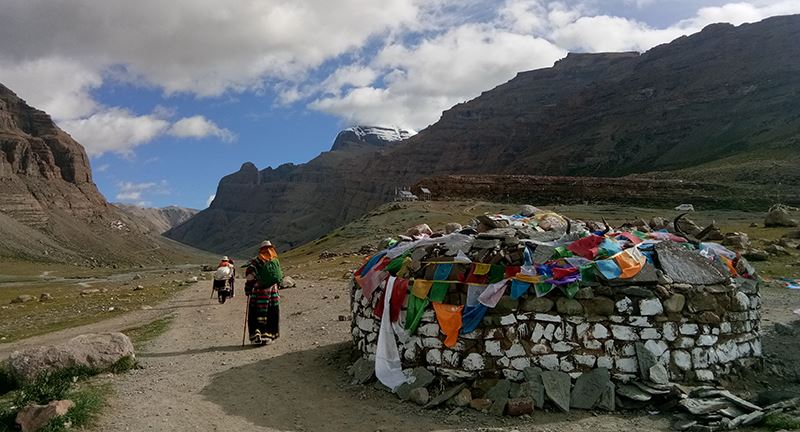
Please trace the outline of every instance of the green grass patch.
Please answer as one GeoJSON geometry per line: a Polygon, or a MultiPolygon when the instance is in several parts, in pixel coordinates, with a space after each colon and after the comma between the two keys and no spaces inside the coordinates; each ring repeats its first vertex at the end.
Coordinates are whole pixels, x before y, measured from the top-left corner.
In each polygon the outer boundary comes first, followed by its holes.
{"type": "Polygon", "coordinates": [[[141,326],[129,329],[123,331],[132,341],[137,349],[141,346],[163,334],[168,330],[174,319],[174,316],[167,316],[156,320],[141,326]]]}
{"type": "Polygon", "coordinates": [[[780,430],[795,430],[800,429],[800,417],[784,413],[773,413],[767,415],[764,420],[763,425],[766,428],[773,431],[780,430]]]}
{"type": "MultiPolygon", "coordinates": [[[[73,368],[44,374],[31,381],[22,383],[19,388],[0,399],[0,432],[11,431],[16,431],[16,416],[21,408],[30,404],[45,405],[51,401],[68,399],[73,401],[75,405],[65,416],[53,420],[40,431],[60,432],[75,428],[90,426],[100,413],[110,389],[110,385],[98,385],[83,380],[99,372],[84,368],[73,368]]],[[[126,357],[110,368],[114,372],[127,370],[135,366],[135,362],[130,357],[126,357]]]]}
{"type": "Polygon", "coordinates": [[[69,393],[67,398],[73,401],[75,405],[65,416],[53,420],[44,427],[40,432],[62,432],[79,428],[89,427],[95,422],[104,407],[106,398],[110,393],[110,387],[106,385],[90,385],[69,393]]]}

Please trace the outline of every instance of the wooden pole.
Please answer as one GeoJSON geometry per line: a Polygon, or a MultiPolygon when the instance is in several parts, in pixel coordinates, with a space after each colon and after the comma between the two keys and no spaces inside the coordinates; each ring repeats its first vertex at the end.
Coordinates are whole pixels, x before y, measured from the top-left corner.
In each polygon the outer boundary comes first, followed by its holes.
{"type": "Polygon", "coordinates": [[[250,297],[248,294],[247,299],[246,306],[246,310],[244,322],[243,334],[242,347],[244,347],[246,338],[248,321],[249,315],[249,309],[250,297]]]}

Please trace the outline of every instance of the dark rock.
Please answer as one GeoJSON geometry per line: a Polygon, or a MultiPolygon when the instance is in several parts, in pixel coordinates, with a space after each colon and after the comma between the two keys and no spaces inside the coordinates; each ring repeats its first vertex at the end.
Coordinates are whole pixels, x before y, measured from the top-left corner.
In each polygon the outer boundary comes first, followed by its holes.
{"type": "Polygon", "coordinates": [[[730,247],[736,250],[744,250],[750,247],[750,243],[749,236],[745,233],[733,232],[735,233],[726,233],[724,238],[722,242],[722,245],[730,247]]]}
{"type": "Polygon", "coordinates": [[[618,386],[616,390],[617,395],[635,401],[644,402],[648,401],[652,399],[651,395],[643,391],[636,386],[628,384],[623,384],[618,386]]]}
{"type": "Polygon", "coordinates": [[[662,242],[655,245],[655,249],[658,261],[666,276],[673,280],[676,283],[686,283],[696,285],[707,285],[723,283],[729,278],[722,274],[703,257],[696,252],[690,251],[679,245],[672,242],[662,242]]]}
{"type": "Polygon", "coordinates": [[[652,382],[658,384],[669,384],[669,377],[668,372],[662,364],[658,363],[649,368],[649,377],[652,382]]]}
{"type": "Polygon", "coordinates": [[[510,416],[516,416],[529,415],[533,413],[534,409],[533,401],[529,398],[516,398],[514,399],[509,399],[507,404],[506,413],[510,416]]]}
{"type": "Polygon", "coordinates": [[[610,375],[608,369],[604,368],[597,368],[578,377],[571,393],[571,399],[570,404],[572,408],[583,409],[592,409],[597,403],[603,394],[607,389],[610,382],[610,375]]]}
{"type": "Polygon", "coordinates": [[[584,312],[581,303],[573,299],[569,299],[565,297],[559,297],[556,302],[556,307],[558,312],[562,314],[569,315],[580,315],[584,312]]]}
{"type": "Polygon", "coordinates": [[[765,250],[755,249],[749,249],[743,252],[742,251],[742,256],[751,261],[765,261],[769,260],[770,256],[765,250]]]}
{"type": "Polygon", "coordinates": [[[765,250],[768,254],[775,255],[790,255],[789,251],[788,251],[783,247],[779,245],[775,244],[773,244],[766,247],[765,250]]]}
{"type": "Polygon", "coordinates": [[[612,299],[605,297],[595,297],[588,300],[582,300],[581,303],[588,316],[609,316],[614,314],[615,310],[615,303],[612,299]]]}
{"type": "MultiPolygon", "coordinates": [[[[434,380],[434,376],[430,371],[423,367],[416,367],[411,372],[410,377],[410,381],[402,384],[396,389],[396,393],[400,399],[405,400],[410,398],[411,391],[417,388],[426,387],[434,380]]],[[[372,364],[372,369],[374,374],[374,361],[372,364]]]]}
{"type": "Polygon", "coordinates": [[[670,313],[680,313],[683,309],[686,300],[684,295],[676,293],[666,299],[662,301],[665,310],[670,313]]]}
{"type": "Polygon", "coordinates": [[[619,290],[623,294],[630,297],[651,298],[655,298],[655,293],[650,289],[637,286],[627,286],[629,287],[624,287],[619,290]]]}
{"type": "Polygon", "coordinates": [[[594,297],[594,293],[591,287],[585,287],[578,290],[574,297],[576,299],[590,299],[594,297]]]}
{"type": "Polygon", "coordinates": [[[436,397],[431,400],[424,408],[432,408],[437,406],[449,400],[466,388],[467,384],[466,383],[462,383],[445,391],[436,397]]]}
{"type": "Polygon", "coordinates": [[[706,324],[720,324],[721,320],[719,316],[715,313],[710,311],[706,311],[696,316],[695,320],[699,323],[706,324]]]}
{"type": "Polygon", "coordinates": [[[635,347],[636,354],[638,363],[638,367],[641,378],[646,381],[650,380],[649,371],[650,373],[650,368],[657,364],[658,360],[654,354],[645,348],[645,344],[641,342],[636,342],[635,347]]]}
{"type": "Polygon", "coordinates": [[[544,401],[545,391],[541,375],[542,371],[539,367],[530,367],[524,369],[525,382],[523,383],[522,388],[523,394],[529,397],[534,401],[535,407],[541,409],[544,405],[544,401]]]}
{"type": "Polygon", "coordinates": [[[487,398],[493,401],[503,400],[507,400],[509,398],[511,387],[511,382],[505,379],[499,381],[490,389],[486,393],[486,398],[487,398]]]}
{"type": "Polygon", "coordinates": [[[34,300],[34,297],[30,295],[20,295],[10,301],[12,302],[10,303],[15,304],[26,303],[30,301],[34,300]]]}
{"type": "Polygon", "coordinates": [[[734,285],[739,291],[749,295],[758,293],[758,281],[754,279],[737,278],[733,280],[734,285]]]}
{"type": "Polygon", "coordinates": [[[505,295],[500,298],[500,300],[492,311],[493,313],[503,315],[516,311],[519,305],[519,300],[512,299],[509,295],[505,295]]]}
{"type": "Polygon", "coordinates": [[[532,256],[532,259],[535,264],[539,264],[543,263],[547,261],[552,257],[555,252],[555,247],[543,245],[537,245],[532,256]]]}
{"type": "Polygon", "coordinates": [[[418,405],[423,406],[429,402],[430,398],[428,390],[424,387],[419,387],[410,391],[408,396],[408,400],[412,401],[418,405]]]}
{"type": "Polygon", "coordinates": [[[626,283],[634,284],[651,285],[655,285],[659,283],[659,280],[656,268],[653,264],[646,263],[638,274],[632,278],[628,279],[626,283]]]}
{"type": "Polygon", "coordinates": [[[489,399],[473,399],[470,403],[470,407],[476,410],[481,411],[485,411],[492,407],[493,402],[489,399]]]}
{"type": "Polygon", "coordinates": [[[569,413],[571,386],[571,381],[570,376],[566,373],[558,371],[543,371],[541,376],[547,398],[553,402],[561,411],[569,413]]]}
{"type": "Polygon", "coordinates": [[[464,407],[469,406],[472,400],[472,396],[471,392],[468,388],[464,388],[449,400],[448,404],[458,407],[464,407]]]}
{"type": "Polygon", "coordinates": [[[717,302],[717,296],[703,289],[696,289],[689,292],[688,305],[688,311],[695,313],[705,311],[719,311],[719,306],[717,302]]]}
{"type": "Polygon", "coordinates": [[[348,372],[353,378],[350,384],[364,384],[370,381],[374,377],[375,367],[374,362],[362,357],[357,360],[348,370],[348,372]]]}
{"type": "Polygon", "coordinates": [[[616,385],[612,382],[608,382],[605,390],[598,401],[596,407],[603,410],[610,411],[616,411],[616,406],[615,402],[616,400],[616,385]]]}
{"type": "Polygon", "coordinates": [[[549,312],[554,307],[554,303],[551,299],[544,297],[530,297],[530,296],[524,300],[521,306],[521,310],[525,312],[535,312],[542,313],[549,312]]]}

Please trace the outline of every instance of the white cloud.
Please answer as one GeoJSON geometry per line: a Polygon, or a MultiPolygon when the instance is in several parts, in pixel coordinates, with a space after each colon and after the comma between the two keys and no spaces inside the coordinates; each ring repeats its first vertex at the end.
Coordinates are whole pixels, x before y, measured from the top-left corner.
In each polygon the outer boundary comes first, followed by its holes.
{"type": "MultiPolygon", "coordinates": [[[[591,51],[645,50],[718,21],[740,24],[782,14],[800,13],[798,0],[749,0],[708,7],[700,5],[693,17],[659,28],[631,18],[609,15],[607,3],[594,0],[383,0],[249,0],[99,1],[1,0],[0,40],[6,42],[0,51],[0,80],[34,105],[47,111],[95,155],[111,151],[125,153],[165,133],[187,138],[213,136],[223,140],[233,139],[234,134],[201,115],[173,121],[174,111],[156,106],[151,114],[137,115],[123,108],[102,106],[91,93],[110,81],[160,89],[166,95],[186,93],[203,98],[238,92],[274,92],[280,104],[301,104],[355,122],[391,124],[420,128],[436,120],[441,111],[511,78],[519,71],[549,66],[568,50],[591,51]]],[[[656,0],[616,0],[615,4],[654,10],[656,0]]]]}
{"type": "Polygon", "coordinates": [[[125,0],[53,2],[49,0],[4,0],[0,24],[0,40],[17,43],[4,44],[4,55],[15,61],[30,58],[47,58],[55,53],[93,64],[118,65],[117,76],[140,80],[163,88],[167,93],[188,92],[203,96],[219,95],[225,91],[260,88],[265,76],[293,79],[326,60],[362,46],[373,35],[384,34],[415,23],[418,10],[415,0],[310,0],[300,1],[268,0],[231,0],[223,2],[208,0],[142,0],[133,2],[125,0]]]}
{"type": "Polygon", "coordinates": [[[97,109],[98,103],[90,96],[90,91],[100,86],[103,81],[100,72],[74,60],[58,57],[50,57],[27,60],[3,60],[3,51],[0,51],[0,82],[15,92],[29,104],[48,113],[56,120],[77,118],[91,114],[97,109]]]}
{"type": "Polygon", "coordinates": [[[99,172],[102,173],[107,171],[110,167],[110,165],[108,164],[103,164],[94,169],[95,172],[99,172]]]}
{"type": "Polygon", "coordinates": [[[157,182],[143,182],[139,183],[129,182],[118,182],[117,187],[118,191],[115,197],[117,201],[124,203],[133,204],[142,207],[146,207],[150,205],[150,201],[143,200],[144,195],[169,195],[169,190],[168,183],[164,180],[157,182]]]}
{"type": "Polygon", "coordinates": [[[206,203],[206,207],[210,207],[211,204],[215,198],[215,194],[213,194],[209,196],[206,203]]]}
{"type": "Polygon", "coordinates": [[[234,140],[235,136],[231,131],[219,127],[213,122],[200,115],[183,118],[174,123],[169,130],[169,134],[177,137],[186,138],[202,138],[210,136],[214,136],[226,142],[230,142],[234,140]]]}
{"type": "Polygon", "coordinates": [[[351,121],[372,124],[396,124],[419,129],[435,121],[443,110],[455,104],[476,96],[489,87],[510,80],[517,72],[551,65],[566,52],[544,39],[477,24],[465,24],[413,46],[397,43],[385,46],[369,66],[380,71],[385,88],[370,86],[357,87],[337,96],[323,96],[312,102],[309,107],[341,116],[351,121]]]}
{"type": "Polygon", "coordinates": [[[97,156],[107,152],[129,153],[137,146],[148,142],[167,131],[170,125],[168,121],[152,115],[146,115],[138,116],[119,108],[112,108],[93,114],[89,117],[59,122],[59,125],[69,132],[76,140],[84,145],[90,156],[97,156]]]}

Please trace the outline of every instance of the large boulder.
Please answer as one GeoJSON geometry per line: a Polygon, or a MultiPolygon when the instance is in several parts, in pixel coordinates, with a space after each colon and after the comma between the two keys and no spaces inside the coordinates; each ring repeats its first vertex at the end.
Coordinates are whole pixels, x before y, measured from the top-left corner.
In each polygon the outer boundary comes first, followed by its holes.
{"type": "Polygon", "coordinates": [[[20,427],[23,432],[34,432],[39,430],[46,426],[53,419],[66,415],[71,408],[75,405],[73,401],[69,400],[58,400],[53,401],[46,405],[38,405],[34,404],[26,406],[19,411],[16,417],[16,422],[20,427]]]}
{"type": "Polygon", "coordinates": [[[44,373],[74,368],[86,369],[91,372],[98,372],[108,370],[120,361],[126,358],[135,359],[134,347],[129,337],[121,333],[106,333],[102,334],[89,334],[81,335],[63,343],[55,345],[35,347],[13,352],[8,360],[7,365],[11,373],[23,381],[29,381],[44,373]]]}
{"type": "Polygon", "coordinates": [[[769,211],[765,219],[765,227],[794,227],[798,226],[798,220],[792,219],[789,212],[791,208],[781,205],[774,205],[769,211]]]}

